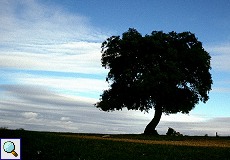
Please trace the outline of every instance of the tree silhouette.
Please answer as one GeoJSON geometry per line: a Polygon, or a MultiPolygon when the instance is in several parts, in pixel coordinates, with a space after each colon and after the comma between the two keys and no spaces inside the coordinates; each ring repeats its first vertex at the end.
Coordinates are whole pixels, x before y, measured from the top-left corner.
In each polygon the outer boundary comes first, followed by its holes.
{"type": "Polygon", "coordinates": [[[211,57],[204,49],[201,42],[190,32],[186,32],[178,33],[174,32],[164,33],[161,31],[154,31],[149,35],[142,36],[136,29],[130,29],[121,36],[112,36],[102,43],[102,59],[101,57],[102,66],[110,70],[107,76],[106,81],[110,84],[110,88],[104,91],[99,102],[94,105],[104,111],[119,110],[126,106],[128,110],[138,110],[148,112],[150,108],[155,108],[155,114],[153,119],[146,127],[144,133],[147,134],[155,134],[157,133],[155,129],[158,124],[163,113],[170,114],[179,112],[184,113],[188,113],[201,101],[205,103],[209,98],[208,94],[211,89],[212,81],[211,75],[209,71],[211,69],[210,64],[211,57]]]}

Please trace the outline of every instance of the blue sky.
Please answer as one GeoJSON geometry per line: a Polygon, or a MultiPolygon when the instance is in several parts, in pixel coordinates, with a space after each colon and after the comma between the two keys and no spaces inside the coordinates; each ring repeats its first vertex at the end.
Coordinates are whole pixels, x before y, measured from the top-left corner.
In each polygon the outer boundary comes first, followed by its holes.
{"type": "Polygon", "coordinates": [[[178,32],[189,31],[195,34],[212,57],[211,63],[212,67],[211,71],[214,82],[209,101],[205,104],[201,103],[187,115],[177,114],[168,116],[164,115],[157,129],[161,134],[165,134],[169,126],[185,134],[192,135],[202,135],[206,134],[213,135],[217,132],[221,135],[229,135],[230,121],[230,64],[230,2],[226,0],[219,1],[195,0],[156,1],[144,0],[136,1],[132,0],[102,1],[48,0],[0,0],[0,107],[0,122],[3,127],[15,128],[24,128],[30,130],[102,133],[142,133],[145,127],[154,115],[154,109],[147,113],[126,110],[111,112],[103,112],[92,105],[98,101],[103,90],[108,88],[105,78],[108,71],[101,67],[100,60],[101,56],[100,49],[101,43],[107,38],[113,35],[120,35],[131,27],[136,29],[144,35],[156,30],[161,30],[165,32],[174,31],[178,32]]]}

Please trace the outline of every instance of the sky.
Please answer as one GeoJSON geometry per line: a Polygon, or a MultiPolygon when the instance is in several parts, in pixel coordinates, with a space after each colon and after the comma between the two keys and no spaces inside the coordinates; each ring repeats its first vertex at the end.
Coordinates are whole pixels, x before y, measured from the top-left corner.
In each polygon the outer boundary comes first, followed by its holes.
{"type": "Polygon", "coordinates": [[[99,1],[86,0],[82,1],[70,0],[0,0],[0,7],[0,127],[7,127],[11,129],[23,128],[27,130],[86,133],[120,134],[143,133],[145,127],[154,116],[154,109],[147,113],[136,111],[128,111],[124,108],[122,111],[106,112],[101,111],[92,105],[99,101],[100,96],[109,86],[105,80],[108,71],[101,66],[101,43],[113,35],[119,35],[131,28],[135,28],[143,35],[149,34],[153,31],[162,31],[167,33],[171,31],[180,32],[189,31],[195,34],[198,40],[202,42],[204,49],[209,52],[212,58],[211,62],[213,83],[209,101],[205,104],[201,102],[188,114],[163,115],[157,129],[160,134],[165,134],[169,126],[186,135],[207,135],[214,136],[217,131],[220,136],[230,136],[230,64],[230,0],[224,0],[166,0],[159,1],[153,0],[135,0],[99,1]]]}

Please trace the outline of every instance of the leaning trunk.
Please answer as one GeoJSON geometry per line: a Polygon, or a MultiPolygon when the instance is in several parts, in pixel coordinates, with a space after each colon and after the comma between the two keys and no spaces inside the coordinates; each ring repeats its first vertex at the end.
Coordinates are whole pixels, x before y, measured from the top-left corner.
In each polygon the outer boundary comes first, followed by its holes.
{"type": "Polygon", "coordinates": [[[161,118],[162,114],[162,107],[156,106],[155,109],[155,113],[154,117],[151,121],[146,127],[144,133],[145,134],[158,135],[157,131],[155,129],[159,122],[161,118]]]}

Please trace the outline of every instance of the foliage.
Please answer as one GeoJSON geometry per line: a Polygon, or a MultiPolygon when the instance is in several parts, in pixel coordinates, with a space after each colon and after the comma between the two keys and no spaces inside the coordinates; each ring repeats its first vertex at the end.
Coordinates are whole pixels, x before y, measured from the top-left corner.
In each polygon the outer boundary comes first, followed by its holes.
{"type": "Polygon", "coordinates": [[[8,127],[0,127],[0,130],[8,130],[8,127]]]}
{"type": "Polygon", "coordinates": [[[171,136],[182,136],[184,135],[179,132],[176,132],[174,129],[169,127],[167,132],[166,135],[171,136]]]}
{"type": "Polygon", "coordinates": [[[115,110],[119,110],[126,106],[128,109],[146,111],[152,108],[158,106],[162,107],[162,111],[167,114],[180,112],[187,113],[194,108],[199,101],[206,102],[209,98],[208,93],[211,89],[212,79],[209,70],[211,69],[210,64],[211,57],[204,49],[201,42],[190,32],[177,33],[175,32],[164,33],[161,31],[153,31],[150,35],[142,36],[136,29],[130,29],[121,36],[113,36],[107,39],[102,45],[102,66],[110,70],[106,79],[110,84],[110,88],[104,91],[99,102],[95,105],[104,111],[115,110]]]}
{"type": "Polygon", "coordinates": [[[17,129],[16,130],[24,131],[26,129],[22,128],[19,128],[17,129]]]}

